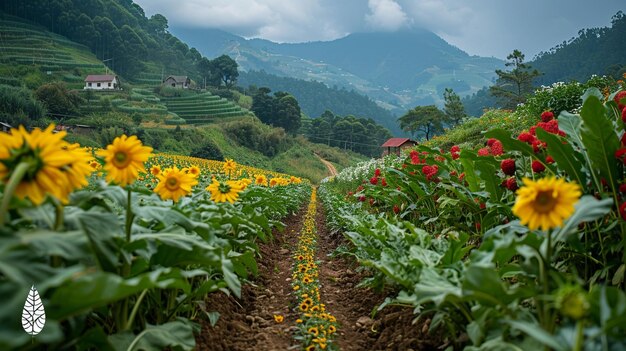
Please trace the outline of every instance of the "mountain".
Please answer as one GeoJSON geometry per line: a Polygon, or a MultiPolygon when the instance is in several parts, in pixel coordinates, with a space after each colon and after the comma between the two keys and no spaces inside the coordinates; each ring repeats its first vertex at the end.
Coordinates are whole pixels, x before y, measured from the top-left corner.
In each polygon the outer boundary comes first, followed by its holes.
{"type": "Polygon", "coordinates": [[[344,88],[330,88],[322,83],[274,75],[263,71],[252,71],[248,72],[241,72],[237,83],[244,88],[253,85],[259,87],[267,87],[274,91],[286,91],[293,95],[297,100],[303,112],[307,115],[313,117],[320,117],[327,109],[340,116],[353,115],[359,117],[370,118],[383,125],[397,135],[403,134],[398,125],[395,117],[387,110],[379,106],[367,96],[358,93],[353,90],[349,91],[344,88]]]}
{"type": "Polygon", "coordinates": [[[242,71],[260,70],[277,75],[321,82],[330,87],[336,86],[366,94],[381,106],[400,114],[418,104],[443,104],[443,90],[448,87],[463,96],[472,94],[484,86],[492,84],[495,74],[495,69],[503,67],[503,60],[472,56],[449,44],[433,33],[422,29],[413,29],[390,33],[355,33],[333,41],[290,44],[258,39],[246,39],[219,30],[178,27],[169,30],[208,57],[227,54],[236,59],[242,71]]]}
{"type": "Polygon", "coordinates": [[[530,64],[544,74],[536,81],[540,84],[548,85],[554,82],[576,80],[580,82],[586,81],[593,74],[600,75],[604,74],[611,75],[619,79],[626,70],[626,42],[624,38],[626,34],[626,15],[620,11],[612,17],[611,27],[593,28],[580,30],[578,36],[562,43],[545,52],[540,53],[530,64]]]}

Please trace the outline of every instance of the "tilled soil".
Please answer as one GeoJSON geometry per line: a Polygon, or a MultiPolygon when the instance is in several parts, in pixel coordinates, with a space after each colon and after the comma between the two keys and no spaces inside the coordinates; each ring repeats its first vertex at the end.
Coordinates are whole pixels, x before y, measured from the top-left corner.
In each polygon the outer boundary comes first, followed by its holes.
{"type": "MultiPolygon", "coordinates": [[[[306,210],[306,203],[300,213],[287,218],[285,231],[274,233],[274,241],[260,244],[261,256],[258,260],[259,274],[252,283],[243,285],[241,299],[221,293],[211,294],[206,301],[208,311],[217,311],[221,315],[215,326],[203,321],[201,332],[196,338],[198,350],[234,351],[253,350],[300,350],[293,339],[292,332],[299,313],[293,311],[294,301],[291,291],[290,280],[292,269],[292,253],[295,248],[306,210]],[[283,324],[273,321],[275,313],[284,316],[283,324]]],[[[318,246],[318,255],[320,270],[321,298],[326,305],[328,312],[335,316],[340,324],[335,342],[341,350],[351,351],[364,350],[436,350],[446,343],[440,335],[428,335],[429,318],[423,318],[417,323],[413,323],[415,316],[410,308],[394,306],[388,307],[372,316],[372,312],[393,292],[387,291],[380,293],[357,285],[366,277],[366,273],[358,271],[358,263],[348,257],[333,257],[329,255],[341,244],[346,244],[341,234],[332,234],[327,230],[322,206],[318,206],[316,222],[319,237],[318,246]]]]}

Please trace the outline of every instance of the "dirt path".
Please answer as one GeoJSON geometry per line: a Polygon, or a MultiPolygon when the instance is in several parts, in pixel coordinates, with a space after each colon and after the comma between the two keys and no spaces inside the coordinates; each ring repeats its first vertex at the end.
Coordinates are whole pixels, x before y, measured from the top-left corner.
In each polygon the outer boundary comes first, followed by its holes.
{"type": "Polygon", "coordinates": [[[320,160],[327,168],[331,176],[336,176],[338,173],[336,169],[332,163],[324,159],[317,154],[315,154],[320,160]]]}
{"type": "Polygon", "coordinates": [[[245,284],[242,289],[242,299],[220,293],[210,295],[206,302],[205,310],[220,312],[220,317],[214,327],[207,322],[203,322],[201,333],[196,338],[197,350],[225,351],[272,350],[286,350],[295,344],[292,335],[292,329],[299,315],[291,311],[292,302],[290,280],[292,268],[291,252],[295,247],[297,236],[302,226],[302,220],[306,211],[306,204],[301,211],[286,220],[286,228],[284,232],[274,231],[275,239],[272,243],[260,243],[261,257],[257,259],[259,275],[252,283],[245,284]],[[285,317],[283,323],[277,323],[274,319],[274,315],[281,315],[285,317]]]}
{"type": "MultiPolygon", "coordinates": [[[[257,259],[260,275],[243,286],[241,299],[221,293],[210,294],[202,309],[208,312],[218,311],[220,317],[215,326],[202,321],[201,332],[196,338],[197,350],[233,351],[256,350],[296,350],[301,349],[292,336],[300,312],[294,312],[294,298],[291,287],[292,253],[296,246],[307,208],[305,203],[300,212],[286,220],[285,232],[275,232],[274,242],[260,244],[261,257],[257,259]],[[285,320],[281,323],[274,322],[274,315],[283,315],[285,320]]],[[[394,295],[393,291],[376,292],[368,288],[356,287],[367,275],[358,269],[358,263],[351,258],[331,256],[339,245],[348,245],[341,234],[328,232],[323,207],[319,203],[315,220],[319,237],[317,254],[320,270],[319,276],[321,300],[326,304],[328,312],[336,317],[340,325],[334,343],[342,350],[348,351],[367,350],[433,350],[444,344],[440,338],[427,334],[429,319],[424,317],[419,323],[413,323],[415,318],[411,308],[389,307],[370,318],[372,311],[384,301],[385,297],[394,295]]]]}

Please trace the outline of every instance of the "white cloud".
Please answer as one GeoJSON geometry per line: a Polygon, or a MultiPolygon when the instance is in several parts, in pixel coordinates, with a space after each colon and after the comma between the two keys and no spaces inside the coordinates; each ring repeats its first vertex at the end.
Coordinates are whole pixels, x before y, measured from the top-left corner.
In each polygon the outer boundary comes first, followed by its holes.
{"type": "Polygon", "coordinates": [[[368,6],[370,11],[371,12],[365,15],[365,21],[373,30],[393,31],[397,30],[409,23],[409,19],[406,14],[398,3],[392,0],[368,0],[368,6]]]}

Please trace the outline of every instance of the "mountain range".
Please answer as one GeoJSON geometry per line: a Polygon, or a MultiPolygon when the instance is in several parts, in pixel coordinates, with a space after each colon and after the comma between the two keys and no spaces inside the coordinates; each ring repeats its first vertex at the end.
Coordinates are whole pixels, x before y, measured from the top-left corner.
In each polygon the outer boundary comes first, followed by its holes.
{"type": "Polygon", "coordinates": [[[242,71],[263,71],[276,75],[321,82],[328,86],[348,89],[367,95],[383,107],[399,115],[416,105],[443,104],[443,92],[445,88],[452,88],[461,96],[469,95],[492,83],[495,79],[495,69],[505,67],[501,59],[471,56],[429,31],[415,28],[392,33],[354,33],[336,40],[301,43],[278,43],[261,39],[248,39],[216,29],[182,28],[169,28],[172,33],[208,57],[216,57],[225,53],[235,59],[242,71]]]}

